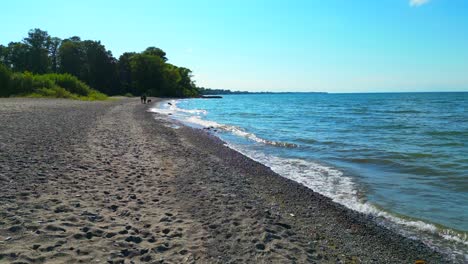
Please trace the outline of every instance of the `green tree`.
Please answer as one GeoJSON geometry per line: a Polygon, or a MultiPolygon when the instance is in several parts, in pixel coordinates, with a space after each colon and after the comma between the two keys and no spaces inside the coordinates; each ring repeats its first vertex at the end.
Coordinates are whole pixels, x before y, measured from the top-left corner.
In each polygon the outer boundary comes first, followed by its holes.
{"type": "Polygon", "coordinates": [[[9,69],[4,65],[1,62],[0,65],[0,97],[5,97],[10,95],[11,93],[11,89],[10,91],[11,86],[10,85],[11,73],[9,69]]]}
{"type": "Polygon", "coordinates": [[[61,39],[56,37],[52,37],[50,40],[49,53],[51,64],[51,68],[52,72],[57,73],[59,68],[59,59],[58,54],[60,45],[62,41],[61,39]]]}
{"type": "Polygon", "coordinates": [[[6,46],[2,45],[0,45],[0,63],[2,63],[6,65],[7,63],[8,48],[6,46]]]}
{"type": "Polygon", "coordinates": [[[130,93],[137,96],[138,92],[133,88],[132,83],[132,75],[130,61],[131,61],[131,57],[137,54],[138,53],[132,52],[127,52],[122,54],[119,58],[118,63],[118,74],[120,90],[120,94],[125,94],[130,93]]]}
{"type": "Polygon", "coordinates": [[[137,94],[149,93],[149,95],[155,96],[159,96],[164,95],[163,92],[164,79],[163,74],[165,65],[163,60],[159,56],[144,54],[137,54],[130,58],[131,73],[132,79],[132,84],[137,94]]]}
{"type": "Polygon", "coordinates": [[[51,38],[46,31],[43,31],[39,29],[34,29],[29,31],[28,36],[23,41],[28,47],[28,70],[35,73],[45,73],[49,71],[50,67],[49,48],[51,44],[51,38]]]}
{"type": "Polygon", "coordinates": [[[193,77],[192,72],[190,69],[182,67],[179,67],[178,69],[181,77],[180,84],[181,86],[191,90],[196,90],[196,86],[192,78],[193,77]]]}
{"type": "Polygon", "coordinates": [[[166,54],[162,49],[154,47],[148,47],[143,53],[143,54],[150,55],[158,56],[159,57],[165,62],[168,60],[166,56],[166,54]]]}
{"type": "Polygon", "coordinates": [[[105,46],[100,43],[102,42],[87,40],[83,41],[78,37],[73,37],[63,41],[58,53],[58,59],[60,63],[60,72],[65,73],[69,73],[77,77],[95,89],[108,94],[117,94],[120,92],[120,88],[117,67],[117,62],[110,51],[106,50],[105,46]]]}
{"type": "Polygon", "coordinates": [[[179,97],[183,95],[182,90],[179,84],[181,77],[179,71],[177,67],[171,64],[166,64],[163,72],[164,82],[162,86],[163,94],[167,96],[175,96],[179,97]]]}
{"type": "Polygon", "coordinates": [[[86,56],[81,78],[92,87],[107,94],[114,94],[118,91],[117,84],[113,81],[117,81],[117,64],[111,52],[106,50],[104,45],[103,45],[98,41],[87,40],[82,42],[82,47],[86,56]]]}
{"type": "Polygon", "coordinates": [[[80,78],[82,76],[83,66],[85,62],[85,54],[82,47],[81,41],[79,37],[71,37],[73,38],[63,40],[58,50],[58,59],[60,63],[59,72],[64,73],[68,73],[80,78]]]}
{"type": "Polygon", "coordinates": [[[29,64],[29,49],[27,45],[23,43],[19,42],[10,42],[8,45],[6,53],[6,59],[5,64],[11,67],[12,70],[21,72],[30,69],[29,64]]]}

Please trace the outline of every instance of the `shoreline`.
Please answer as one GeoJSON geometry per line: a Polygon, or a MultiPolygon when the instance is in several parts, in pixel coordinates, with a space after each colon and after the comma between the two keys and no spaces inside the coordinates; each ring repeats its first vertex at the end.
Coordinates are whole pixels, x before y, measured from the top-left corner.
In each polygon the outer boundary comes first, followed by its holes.
{"type": "MultiPolygon", "coordinates": [[[[398,236],[405,240],[412,241],[410,243],[421,244],[425,247],[429,247],[422,242],[422,241],[410,239],[403,235],[388,227],[380,225],[374,217],[351,209],[339,203],[335,202],[330,198],[323,195],[298,182],[287,178],[275,172],[266,165],[254,159],[227,145],[228,143],[224,141],[211,131],[200,128],[189,126],[185,124],[181,121],[176,119],[166,117],[170,122],[174,122],[179,127],[187,134],[195,134],[195,137],[206,138],[198,147],[208,147],[207,141],[211,143],[210,148],[213,148],[213,153],[223,153],[221,154],[217,154],[224,158],[231,157],[227,163],[240,164],[239,166],[244,168],[261,167],[263,167],[259,170],[271,177],[277,177],[281,179],[280,181],[285,181],[291,193],[299,189],[305,193],[310,192],[314,199],[319,199],[323,202],[325,207],[334,208],[331,210],[336,210],[350,218],[351,222],[357,221],[362,223],[367,226],[369,224],[381,232],[386,235],[393,235],[398,236]]],[[[151,112],[155,116],[165,115],[164,114],[151,112]]],[[[251,173],[248,168],[245,172],[251,173]]],[[[431,251],[435,249],[428,249],[431,251]]]]}
{"type": "MultiPolygon", "coordinates": [[[[361,218],[365,218],[378,226],[405,238],[419,242],[430,248],[439,252],[444,255],[463,261],[462,258],[468,256],[457,248],[459,246],[463,248],[463,245],[459,245],[456,247],[448,246],[449,243],[465,243],[458,240],[462,232],[456,233],[457,230],[434,223],[415,218],[407,217],[379,208],[371,204],[362,204],[360,205],[370,206],[373,211],[378,210],[378,212],[370,213],[362,212],[339,202],[334,200],[326,195],[315,191],[311,187],[306,184],[286,176],[282,175],[261,161],[256,159],[248,154],[231,146],[229,142],[225,141],[216,133],[208,129],[197,123],[192,125],[183,123],[183,121],[167,115],[163,112],[153,112],[153,114],[166,116],[170,121],[176,123],[178,127],[184,127],[201,136],[209,137],[216,144],[226,146],[231,150],[254,162],[266,167],[272,173],[305,187],[311,191],[330,200],[330,202],[351,211],[353,215],[355,213],[361,218]],[[437,243],[432,245],[423,243],[423,239],[432,239],[432,236],[437,237],[443,244],[437,243]],[[441,228],[445,228],[435,233],[425,229],[432,228],[441,228]],[[452,238],[442,238],[442,232],[449,232],[445,234],[452,238]],[[422,230],[414,225],[426,225],[422,230]],[[418,232],[428,232],[423,235],[418,232]]],[[[153,105],[159,109],[157,105],[172,99],[166,99],[153,105]]],[[[215,121],[206,120],[210,123],[215,121]]]]}
{"type": "Polygon", "coordinates": [[[74,102],[65,100],[33,99],[0,99],[0,116],[7,125],[0,128],[1,148],[0,163],[3,173],[0,178],[0,263],[18,262],[31,263],[57,262],[66,263],[95,262],[122,263],[129,261],[155,263],[248,263],[253,262],[298,263],[413,263],[420,258],[429,263],[451,263],[445,257],[419,242],[405,238],[373,223],[367,216],[352,211],[340,205],[300,184],[279,176],[267,167],[225,146],[220,139],[203,131],[184,126],[173,128],[173,123],[147,111],[150,105],[141,105],[138,99],[124,99],[112,102],[74,102]]]}
{"type": "MultiPolygon", "coordinates": [[[[444,254],[450,255],[454,254],[458,258],[468,258],[467,245],[465,232],[427,220],[396,213],[368,202],[363,202],[351,199],[347,200],[326,192],[317,191],[318,193],[351,210],[356,211],[374,219],[377,224],[403,236],[422,241],[432,248],[444,254]]],[[[151,109],[155,109],[154,113],[165,115],[171,120],[181,126],[187,126],[196,130],[201,130],[208,135],[219,139],[230,148],[271,169],[280,176],[284,177],[303,185],[314,191],[317,185],[311,179],[301,176],[295,176],[294,172],[290,172],[282,168],[278,161],[270,162],[268,157],[251,152],[247,147],[239,147],[230,143],[234,142],[231,134],[241,136],[228,129],[216,129],[220,126],[227,126],[231,127],[231,125],[219,124],[213,120],[209,120],[205,118],[192,120],[192,117],[199,117],[196,115],[188,116],[178,114],[205,112],[205,109],[181,109],[177,107],[171,108],[169,112],[164,106],[166,102],[170,102],[174,105],[174,101],[179,99],[168,99],[154,105],[156,106],[151,109]],[[224,136],[224,132],[230,135],[230,136],[224,136]]],[[[255,138],[251,140],[261,143],[268,144],[268,140],[258,139],[257,135],[246,132],[255,138]]],[[[313,161],[317,163],[319,169],[323,166],[321,162],[313,161]]],[[[326,169],[330,169],[330,164],[325,163],[326,169]]],[[[289,162],[283,160],[282,163],[289,162]]]]}

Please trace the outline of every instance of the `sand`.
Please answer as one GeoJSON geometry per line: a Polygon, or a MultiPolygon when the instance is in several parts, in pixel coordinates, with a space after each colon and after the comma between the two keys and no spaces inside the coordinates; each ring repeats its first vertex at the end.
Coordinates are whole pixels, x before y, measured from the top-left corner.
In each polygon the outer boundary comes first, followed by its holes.
{"type": "Polygon", "coordinates": [[[266,167],[224,146],[221,141],[207,132],[183,126],[176,129],[173,122],[160,115],[147,112],[149,105],[140,104],[139,98],[102,102],[87,102],[53,99],[0,99],[0,263],[413,263],[420,258],[429,263],[447,263],[443,256],[417,241],[407,239],[375,224],[368,217],[351,211],[299,184],[281,177],[266,167]]]}

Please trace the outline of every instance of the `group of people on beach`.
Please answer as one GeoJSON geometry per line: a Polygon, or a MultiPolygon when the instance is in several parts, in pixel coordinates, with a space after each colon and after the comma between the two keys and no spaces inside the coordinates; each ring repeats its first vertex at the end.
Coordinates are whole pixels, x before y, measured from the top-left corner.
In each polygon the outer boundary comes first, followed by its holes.
{"type": "Polygon", "coordinates": [[[141,97],[141,103],[142,103],[146,104],[147,102],[147,98],[145,94],[141,95],[140,99],[141,97]]]}

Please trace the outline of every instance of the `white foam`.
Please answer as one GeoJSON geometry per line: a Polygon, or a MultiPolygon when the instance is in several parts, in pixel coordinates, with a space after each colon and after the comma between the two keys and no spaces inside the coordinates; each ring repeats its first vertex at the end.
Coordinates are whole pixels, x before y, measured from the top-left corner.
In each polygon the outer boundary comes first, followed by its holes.
{"type": "Polygon", "coordinates": [[[243,129],[239,127],[230,125],[221,124],[216,122],[203,119],[200,117],[209,113],[205,110],[199,109],[193,109],[191,110],[179,108],[177,105],[181,100],[172,100],[168,101],[164,101],[156,105],[156,107],[149,110],[152,112],[168,115],[174,115],[179,118],[188,123],[203,127],[204,128],[213,128],[229,132],[235,135],[249,139],[256,142],[265,144],[270,145],[288,147],[296,147],[296,145],[291,143],[283,142],[272,141],[264,139],[259,137],[253,133],[247,132],[243,129]],[[185,114],[189,114],[188,116],[185,114]]]}
{"type": "Polygon", "coordinates": [[[157,106],[148,110],[155,113],[168,114],[185,113],[190,114],[201,115],[205,115],[209,112],[205,111],[207,110],[197,109],[188,110],[190,109],[184,109],[177,107],[178,100],[171,100],[167,101],[163,101],[158,104],[155,105],[157,106]]]}
{"type": "Polygon", "coordinates": [[[297,145],[291,143],[274,141],[267,140],[259,137],[253,133],[247,132],[243,129],[239,127],[230,125],[221,124],[216,122],[203,119],[199,116],[191,116],[183,120],[189,123],[195,124],[201,126],[205,128],[212,128],[229,132],[235,135],[249,139],[258,143],[261,143],[269,145],[287,147],[297,147],[297,145]]]}
{"type": "Polygon", "coordinates": [[[224,125],[222,125],[216,122],[202,119],[198,116],[191,116],[182,120],[184,121],[193,124],[198,125],[205,128],[210,128],[208,127],[215,128],[220,128],[224,125]]]}

